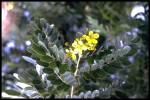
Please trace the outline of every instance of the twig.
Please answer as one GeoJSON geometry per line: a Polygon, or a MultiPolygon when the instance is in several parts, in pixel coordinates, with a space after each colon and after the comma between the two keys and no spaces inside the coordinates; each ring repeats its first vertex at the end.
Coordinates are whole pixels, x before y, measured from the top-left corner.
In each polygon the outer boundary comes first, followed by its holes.
{"type": "MultiPolygon", "coordinates": [[[[80,55],[77,62],[76,71],[74,73],[74,77],[76,77],[78,70],[78,68],[81,56],[80,55]]],[[[74,90],[74,86],[72,86],[71,89],[71,98],[72,98],[74,90]]]]}

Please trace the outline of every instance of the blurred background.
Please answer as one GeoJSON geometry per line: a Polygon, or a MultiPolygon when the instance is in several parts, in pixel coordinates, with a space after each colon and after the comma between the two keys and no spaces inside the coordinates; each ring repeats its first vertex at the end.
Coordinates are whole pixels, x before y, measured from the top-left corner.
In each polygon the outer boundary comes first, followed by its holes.
{"type": "MultiPolygon", "coordinates": [[[[138,56],[129,56],[127,60],[134,64],[135,68],[130,70],[135,74],[131,75],[136,79],[131,80],[132,84],[137,84],[132,91],[135,92],[128,96],[134,98],[143,98],[148,97],[148,78],[149,54],[148,50],[149,46],[148,35],[149,37],[148,29],[149,23],[148,25],[149,7],[148,2],[90,2],[3,2],[1,3],[2,31],[2,65],[1,70],[2,78],[2,97],[10,97],[7,93],[3,92],[4,89],[13,87],[13,84],[15,73],[21,72],[30,67],[34,66],[26,62],[21,58],[25,53],[27,46],[31,45],[30,38],[31,32],[30,34],[29,22],[34,18],[45,18],[50,24],[54,24],[58,29],[64,38],[65,43],[67,41],[72,42],[75,37],[77,32],[84,32],[85,28],[86,28],[91,24],[101,31],[109,39],[113,38],[122,33],[130,35],[131,31],[138,34],[138,35],[142,40],[139,45],[141,49],[138,49],[138,56]]],[[[111,79],[115,79],[116,75],[111,75],[111,79]]]]}

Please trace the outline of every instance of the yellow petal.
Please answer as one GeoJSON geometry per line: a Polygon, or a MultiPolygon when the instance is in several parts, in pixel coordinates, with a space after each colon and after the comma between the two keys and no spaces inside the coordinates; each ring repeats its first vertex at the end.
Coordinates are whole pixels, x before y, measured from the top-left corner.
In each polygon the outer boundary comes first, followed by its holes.
{"type": "Polygon", "coordinates": [[[88,36],[86,36],[86,40],[89,41],[90,39],[90,37],[88,36]]]}
{"type": "Polygon", "coordinates": [[[97,40],[95,39],[94,39],[91,41],[95,44],[97,44],[97,40]]]}
{"type": "Polygon", "coordinates": [[[89,36],[92,36],[93,35],[93,31],[89,31],[89,36]]]}
{"type": "Polygon", "coordinates": [[[71,53],[73,52],[73,48],[71,48],[69,49],[71,53]]]}
{"type": "Polygon", "coordinates": [[[89,48],[85,45],[83,45],[82,48],[83,50],[87,50],[89,48]]]}
{"type": "Polygon", "coordinates": [[[84,35],[83,34],[82,39],[86,39],[86,35],[84,35]]]}
{"type": "Polygon", "coordinates": [[[80,39],[76,38],[74,42],[76,41],[77,43],[79,40],[80,39]]]}
{"type": "Polygon", "coordinates": [[[69,50],[67,49],[64,51],[69,52],[69,50]]]}
{"type": "Polygon", "coordinates": [[[94,38],[97,38],[95,39],[99,38],[99,34],[95,33],[97,34],[94,34],[94,38]]]}
{"type": "Polygon", "coordinates": [[[71,54],[73,55],[71,56],[73,60],[76,60],[76,55],[75,54],[71,54]]]}
{"type": "Polygon", "coordinates": [[[69,42],[67,42],[66,41],[65,46],[69,46],[69,42]]]}
{"type": "Polygon", "coordinates": [[[78,41],[78,42],[81,46],[83,43],[82,41],[78,41]]]}
{"type": "Polygon", "coordinates": [[[92,46],[88,49],[91,50],[95,50],[95,46],[92,46]]]}
{"type": "Polygon", "coordinates": [[[74,47],[78,46],[77,45],[77,41],[74,41],[72,45],[74,47]]]}
{"type": "Polygon", "coordinates": [[[70,53],[66,53],[66,57],[71,57],[71,53],[69,52],[70,53]]]}

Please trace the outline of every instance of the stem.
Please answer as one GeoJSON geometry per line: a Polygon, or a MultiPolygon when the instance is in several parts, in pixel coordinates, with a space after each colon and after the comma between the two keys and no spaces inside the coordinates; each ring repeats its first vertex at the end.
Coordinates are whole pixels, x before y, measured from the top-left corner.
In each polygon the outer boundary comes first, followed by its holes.
{"type": "MultiPolygon", "coordinates": [[[[74,77],[76,77],[78,70],[78,68],[81,56],[79,56],[77,63],[76,69],[74,73],[74,77]]],[[[74,88],[74,86],[72,86],[71,89],[71,97],[72,99],[74,88]]]]}
{"type": "Polygon", "coordinates": [[[56,73],[55,73],[60,80],[65,83],[60,76],[56,73]]]}

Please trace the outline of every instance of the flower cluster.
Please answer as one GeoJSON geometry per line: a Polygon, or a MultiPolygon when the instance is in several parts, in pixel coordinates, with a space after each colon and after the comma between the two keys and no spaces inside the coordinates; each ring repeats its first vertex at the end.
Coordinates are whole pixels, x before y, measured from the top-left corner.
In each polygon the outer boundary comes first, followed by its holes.
{"type": "Polygon", "coordinates": [[[66,57],[70,57],[74,60],[76,60],[76,57],[77,55],[81,57],[83,52],[84,51],[89,50],[93,51],[91,50],[95,50],[95,48],[98,42],[97,39],[99,38],[99,34],[97,33],[92,32],[94,31],[89,31],[88,33],[83,35],[82,37],[76,38],[74,42],[72,44],[69,49],[66,49],[66,57]]]}

